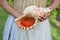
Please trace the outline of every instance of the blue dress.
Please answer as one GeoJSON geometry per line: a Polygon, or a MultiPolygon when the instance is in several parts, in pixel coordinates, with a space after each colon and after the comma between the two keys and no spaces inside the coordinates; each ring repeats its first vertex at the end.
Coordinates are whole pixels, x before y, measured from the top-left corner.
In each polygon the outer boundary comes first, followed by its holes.
{"type": "MultiPolygon", "coordinates": [[[[17,27],[16,23],[15,23],[14,17],[10,15],[9,16],[7,20],[7,21],[5,26],[5,29],[4,30],[3,40],[51,40],[50,25],[49,22],[47,18],[46,20],[43,21],[38,23],[37,24],[33,29],[30,30],[22,30],[17,27]]],[[[16,3],[15,3],[15,8],[19,10],[19,7],[21,10],[24,9],[24,7],[29,6],[30,4],[33,5],[36,4],[37,5],[39,2],[40,6],[42,5],[43,1],[45,2],[46,0],[45,1],[44,0],[41,1],[41,0],[35,0],[33,1],[33,0],[25,0],[21,2],[21,0],[18,1],[18,0],[15,0],[16,3]],[[22,5],[19,4],[17,3],[22,3],[22,5]],[[16,8],[17,5],[18,7],[16,8]],[[27,4],[25,5],[25,3],[27,4]],[[20,6],[22,7],[20,8],[20,6]],[[40,3],[41,2],[41,4],[40,3]],[[38,1],[38,2],[37,2],[38,1]],[[40,1],[40,2],[39,1],[40,1]],[[30,3],[31,2],[31,3],[30,3]],[[29,4],[28,3],[29,3],[29,4]],[[24,5],[23,4],[24,4],[24,5]]],[[[45,5],[45,3],[43,5],[45,5]]]]}
{"type": "Polygon", "coordinates": [[[51,40],[50,27],[48,20],[48,19],[42,22],[39,22],[36,26],[36,27],[30,30],[22,30],[18,28],[15,22],[13,17],[11,16],[9,16],[6,23],[5,27],[3,40],[51,40]]]}

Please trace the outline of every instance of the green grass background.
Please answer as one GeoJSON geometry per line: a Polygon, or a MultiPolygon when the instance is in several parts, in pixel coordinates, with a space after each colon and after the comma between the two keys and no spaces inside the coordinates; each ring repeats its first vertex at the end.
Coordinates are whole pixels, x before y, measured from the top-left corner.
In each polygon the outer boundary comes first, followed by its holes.
{"type": "Polygon", "coordinates": [[[5,23],[7,19],[8,14],[6,13],[8,12],[4,11],[0,6],[0,40],[4,39],[3,38],[3,32],[5,23]]]}

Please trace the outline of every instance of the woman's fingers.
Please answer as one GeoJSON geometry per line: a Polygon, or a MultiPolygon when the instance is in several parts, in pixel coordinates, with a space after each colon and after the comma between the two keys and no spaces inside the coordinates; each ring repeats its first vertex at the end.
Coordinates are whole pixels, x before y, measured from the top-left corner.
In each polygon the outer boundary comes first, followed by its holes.
{"type": "Polygon", "coordinates": [[[41,13],[38,19],[38,20],[42,21],[47,19],[50,15],[49,13],[43,13],[42,15],[41,13]]]}
{"type": "Polygon", "coordinates": [[[38,19],[39,21],[43,21],[44,19],[40,17],[38,19]]]}
{"type": "Polygon", "coordinates": [[[40,14],[38,18],[38,20],[43,21],[44,19],[44,14],[40,14]]]}
{"type": "Polygon", "coordinates": [[[46,19],[51,15],[49,13],[45,13],[44,18],[45,19],[46,19]]]}
{"type": "Polygon", "coordinates": [[[47,16],[50,17],[50,13],[48,13],[47,16]]]}

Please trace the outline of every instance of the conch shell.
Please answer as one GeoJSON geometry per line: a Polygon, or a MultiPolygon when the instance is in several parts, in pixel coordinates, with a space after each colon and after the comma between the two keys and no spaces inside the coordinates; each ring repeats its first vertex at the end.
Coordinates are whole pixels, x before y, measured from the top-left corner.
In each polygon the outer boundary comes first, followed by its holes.
{"type": "Polygon", "coordinates": [[[39,7],[33,6],[28,6],[28,8],[27,6],[23,12],[23,16],[22,14],[19,18],[15,19],[15,20],[17,24],[20,29],[27,30],[31,29],[35,27],[38,21],[38,15],[36,11],[33,9],[37,9],[39,7]],[[25,27],[19,23],[19,20],[23,19],[25,17],[32,17],[35,21],[35,23],[29,27],[25,27]]]}

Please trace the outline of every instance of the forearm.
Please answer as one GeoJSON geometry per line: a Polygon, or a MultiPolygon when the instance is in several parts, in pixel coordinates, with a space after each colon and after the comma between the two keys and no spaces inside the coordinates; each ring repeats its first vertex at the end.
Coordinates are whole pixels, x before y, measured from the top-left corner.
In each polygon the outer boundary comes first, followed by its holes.
{"type": "Polygon", "coordinates": [[[9,14],[13,15],[15,17],[19,17],[20,15],[20,13],[15,10],[15,9],[11,7],[7,1],[2,1],[1,5],[8,13],[9,11],[9,14]]]}
{"type": "Polygon", "coordinates": [[[52,4],[48,7],[52,9],[52,10],[56,9],[59,5],[60,4],[60,0],[53,0],[52,4]]]}
{"type": "Polygon", "coordinates": [[[1,7],[1,2],[0,5],[1,7]]]}

